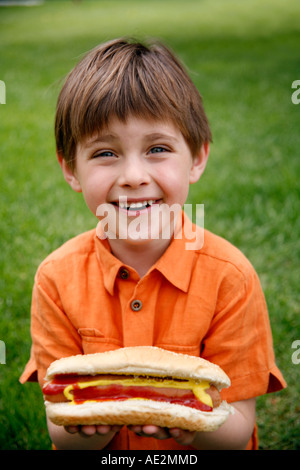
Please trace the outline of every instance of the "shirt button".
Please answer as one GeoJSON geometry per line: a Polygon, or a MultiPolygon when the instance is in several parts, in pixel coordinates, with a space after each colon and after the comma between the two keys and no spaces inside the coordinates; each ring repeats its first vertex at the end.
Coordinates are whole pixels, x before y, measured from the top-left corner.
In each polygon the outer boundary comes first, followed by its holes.
{"type": "Polygon", "coordinates": [[[119,272],[120,277],[125,280],[129,278],[129,271],[127,269],[123,268],[121,268],[119,272]]]}
{"type": "Polygon", "coordinates": [[[131,303],[131,309],[135,311],[137,311],[141,310],[142,306],[142,302],[139,300],[133,300],[131,303]]]}

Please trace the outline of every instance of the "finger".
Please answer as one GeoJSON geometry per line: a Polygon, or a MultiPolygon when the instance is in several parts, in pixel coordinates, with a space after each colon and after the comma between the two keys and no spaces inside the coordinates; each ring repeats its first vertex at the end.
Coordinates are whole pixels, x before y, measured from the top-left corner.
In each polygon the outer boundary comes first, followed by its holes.
{"type": "Polygon", "coordinates": [[[146,425],[142,427],[142,431],[143,433],[152,435],[160,433],[163,428],[157,427],[159,426],[150,425],[146,425]]]}
{"type": "Polygon", "coordinates": [[[142,433],[147,436],[155,437],[155,438],[163,440],[164,439],[170,438],[170,436],[168,428],[164,428],[152,425],[146,425],[142,427],[142,433]]]}
{"type": "Polygon", "coordinates": [[[111,431],[115,432],[119,432],[122,428],[124,426],[120,425],[112,425],[111,427],[111,431]]]}
{"type": "Polygon", "coordinates": [[[193,441],[195,437],[196,432],[193,432],[185,430],[178,428],[171,428],[173,429],[169,429],[170,436],[180,444],[185,445],[190,445],[193,441]]]}
{"type": "Polygon", "coordinates": [[[173,429],[169,429],[169,432],[170,436],[174,438],[175,439],[181,438],[184,432],[182,429],[176,428],[171,428],[173,429]]]}
{"type": "Polygon", "coordinates": [[[111,432],[111,426],[109,425],[97,425],[96,428],[96,432],[101,435],[106,434],[110,432],[111,432]]]}
{"type": "Polygon", "coordinates": [[[96,428],[96,432],[101,435],[106,434],[110,432],[119,432],[122,427],[123,426],[115,425],[97,425],[96,428]]]}
{"type": "Polygon", "coordinates": [[[82,427],[81,425],[80,433],[82,436],[87,437],[94,435],[96,432],[96,426],[94,425],[83,425],[82,427]]]}
{"type": "Polygon", "coordinates": [[[142,426],[140,425],[128,425],[127,427],[128,429],[136,434],[141,434],[142,432],[142,426]]]}
{"type": "Polygon", "coordinates": [[[168,432],[168,428],[163,428],[153,425],[143,425],[145,426],[137,425],[132,425],[127,427],[129,429],[136,434],[142,437],[152,437],[163,440],[164,439],[170,438],[170,436],[168,432]]]}
{"type": "Polygon", "coordinates": [[[68,433],[73,434],[79,432],[79,427],[77,426],[65,426],[65,429],[68,433]]]}

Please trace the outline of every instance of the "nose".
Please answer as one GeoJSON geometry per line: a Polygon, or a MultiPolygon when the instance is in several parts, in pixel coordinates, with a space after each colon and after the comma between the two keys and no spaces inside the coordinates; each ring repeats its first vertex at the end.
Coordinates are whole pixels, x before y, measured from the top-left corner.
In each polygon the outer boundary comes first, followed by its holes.
{"type": "Polygon", "coordinates": [[[142,185],[148,184],[150,181],[150,175],[147,169],[147,163],[137,156],[130,156],[124,160],[119,177],[119,185],[125,187],[137,188],[142,185]]]}

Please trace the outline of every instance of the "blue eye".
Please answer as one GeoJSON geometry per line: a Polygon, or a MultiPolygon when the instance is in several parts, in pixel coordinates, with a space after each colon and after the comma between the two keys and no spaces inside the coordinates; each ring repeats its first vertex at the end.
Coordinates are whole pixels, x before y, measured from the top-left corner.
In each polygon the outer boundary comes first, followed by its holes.
{"type": "Polygon", "coordinates": [[[150,153],[160,153],[167,152],[167,149],[163,147],[157,146],[155,147],[154,147],[150,149],[150,153]]]}
{"type": "Polygon", "coordinates": [[[109,151],[104,151],[102,152],[96,153],[93,157],[93,158],[106,157],[111,157],[115,156],[113,152],[109,151]]]}

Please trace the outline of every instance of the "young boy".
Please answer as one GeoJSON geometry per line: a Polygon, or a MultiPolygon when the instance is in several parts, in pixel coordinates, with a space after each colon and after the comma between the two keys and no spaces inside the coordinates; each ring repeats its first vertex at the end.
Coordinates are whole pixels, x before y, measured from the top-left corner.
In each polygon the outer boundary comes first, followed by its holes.
{"type": "Polygon", "coordinates": [[[69,241],[45,259],[37,271],[32,299],[32,347],[31,356],[20,381],[38,380],[42,387],[46,370],[52,361],[65,356],[101,352],[126,346],[151,345],[186,354],[200,356],[221,366],[231,379],[231,387],[222,392],[222,397],[233,405],[235,412],[220,429],[211,433],[193,433],[180,429],[164,429],[154,426],[85,426],[64,428],[48,423],[50,436],[57,449],[257,449],[255,418],[255,397],[284,388],[285,382],[275,363],[268,315],[257,275],[245,257],[228,242],[204,230],[204,239],[182,210],[191,183],[196,183],[204,171],[208,157],[211,134],[200,96],[183,67],[168,49],[159,43],[147,47],[137,42],[118,39],[95,48],[70,72],[58,98],[55,129],[58,160],[66,180],[73,190],[82,193],[88,207],[99,218],[97,229],[82,234],[69,241]],[[195,239],[191,250],[191,233],[195,239]]]}

